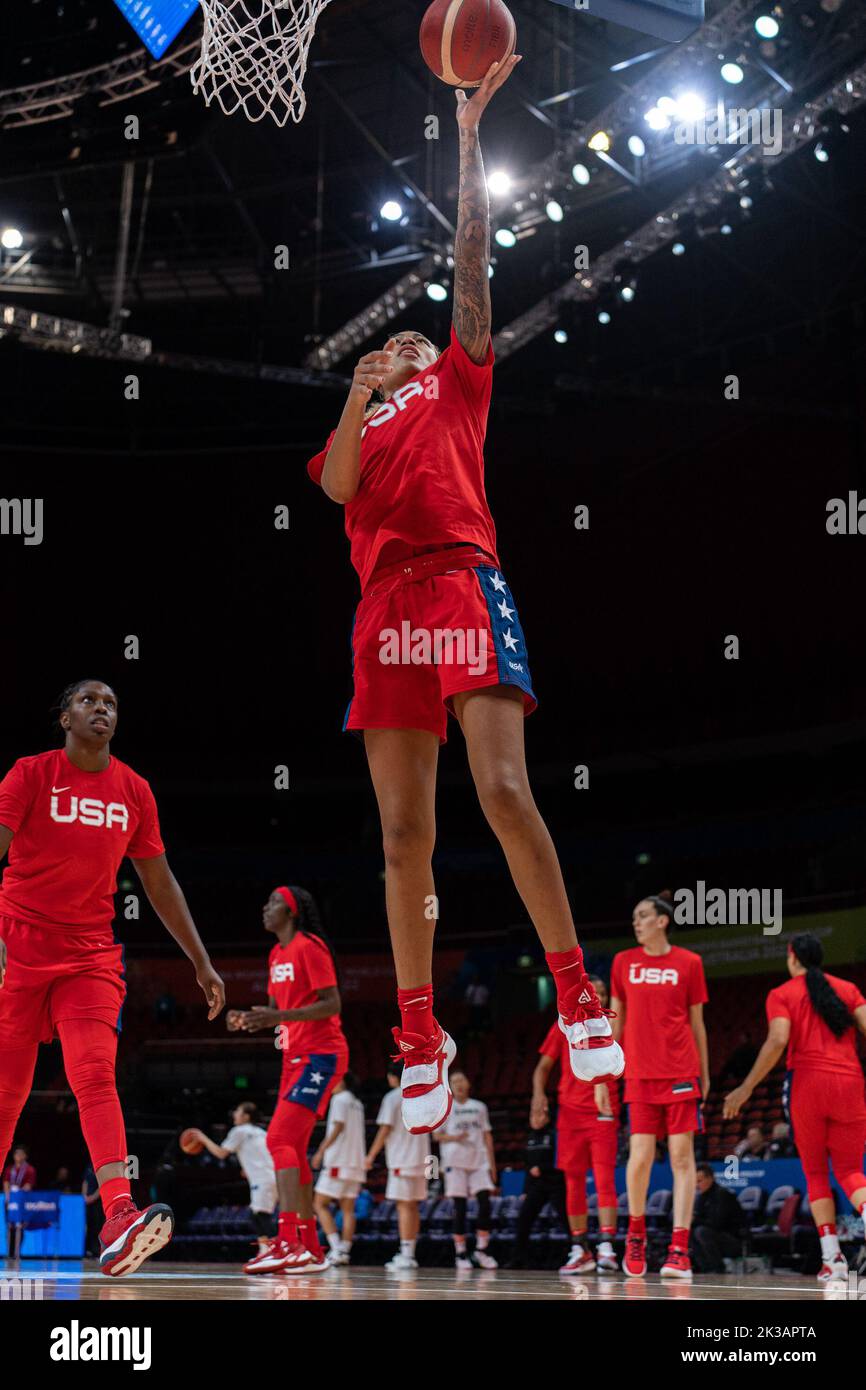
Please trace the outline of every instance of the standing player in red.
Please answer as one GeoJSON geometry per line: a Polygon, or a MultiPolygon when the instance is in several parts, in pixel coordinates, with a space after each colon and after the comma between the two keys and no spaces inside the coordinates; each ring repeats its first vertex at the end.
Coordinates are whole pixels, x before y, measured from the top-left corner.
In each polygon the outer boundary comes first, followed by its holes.
{"type": "Polygon", "coordinates": [[[10,852],[0,891],[0,1162],[5,1157],[18,1119],[30,1091],[39,1044],[59,1036],[67,1078],[78,1103],[82,1129],[98,1184],[106,1220],[100,1235],[100,1267],[107,1276],[128,1275],[171,1238],[174,1217],[169,1207],[156,1203],[139,1212],[131,1198],[124,1123],[115,1083],[117,1036],[125,993],[123,949],[112,933],[117,870],[125,855],[131,859],[154,911],[192,963],[208,1004],[208,1019],[214,1019],[224,1006],[224,987],[197,932],[181,890],[167,864],[154,798],[147,782],[108,751],[117,725],[117,697],[102,681],[86,680],[68,686],[59,701],[59,724],[65,735],[64,747],[18,760],[0,783],[0,857],[10,852]]]}
{"type": "Polygon", "coordinates": [[[709,1090],[709,1061],[703,1007],[708,997],[701,958],[695,953],[668,943],[668,930],[673,920],[672,900],[665,894],[641,900],[633,911],[633,926],[638,945],[615,955],[611,975],[611,1006],[615,1013],[614,1027],[617,1038],[625,1031],[627,1054],[625,1093],[629,1114],[630,1146],[627,1175],[629,1226],[623,1270],[631,1276],[646,1273],[645,1204],[657,1140],[666,1137],[673,1176],[673,1234],[661,1275],[690,1280],[692,1275],[688,1244],[696,1187],[694,1133],[702,1129],[701,1105],[709,1090]]]}
{"type": "Polygon", "coordinates": [[[282,1064],[278,1103],[266,1134],[277,1177],[279,1212],[277,1235],[266,1248],[244,1266],[245,1273],[313,1273],[328,1269],[328,1262],[319,1242],[313,1206],[312,1172],[308,1158],[310,1139],[317,1120],[326,1114],[331,1095],[348,1067],[348,1048],[340,1021],[341,1006],[334,957],[321,932],[318,910],[312,896],[302,888],[281,886],[272,891],[263,909],[264,929],[278,938],[269,956],[269,997],[267,1007],[257,1006],[248,1011],[230,1010],[226,1020],[231,1031],[255,1032],[277,1028],[282,1064]]]}
{"type": "Polygon", "coordinates": [[[769,991],[766,1004],[769,1032],[756,1060],[744,1081],[724,1098],[725,1118],[735,1117],[761,1081],[773,1069],[787,1045],[786,1107],[806,1181],[812,1215],[819,1232],[823,1262],[817,1278],[823,1282],[848,1278],[848,1266],[836,1233],[836,1213],[829,1180],[828,1158],[832,1163],[834,1175],[851,1203],[866,1222],[866,1177],[863,1160],[866,1143],[866,1107],[863,1070],[857,1055],[856,1032],[866,1035],[866,1000],[853,982],[825,974],[821,968],[823,953],[819,939],[805,932],[791,939],[786,953],[790,981],[769,991]]]}
{"type": "MultiPolygon", "coordinates": [[[[558,1062],[560,1068],[556,1122],[557,1143],[556,1166],[565,1174],[567,1215],[572,1244],[561,1273],[579,1275],[597,1270],[603,1273],[619,1269],[613,1245],[617,1220],[617,1199],[615,1181],[620,1105],[619,1083],[615,1080],[593,1086],[574,1078],[568,1059],[568,1044],[557,1022],[551,1027],[540,1048],[540,1057],[534,1073],[530,1125],[539,1130],[549,1123],[550,1115],[546,1091],[550,1074],[558,1062]],[[586,1176],[591,1167],[598,1197],[599,1241],[595,1257],[585,1244],[588,1225],[586,1176]]],[[[598,976],[590,979],[604,1007],[608,997],[607,984],[598,976]]]]}
{"type": "Polygon", "coordinates": [[[559,1012],[575,1074],[588,1081],[623,1071],[622,1055],[584,969],[556,851],[531,793],[525,764],[523,718],[536,707],[522,629],[497,557],[495,530],[485,497],[483,448],[492,384],[491,307],[489,285],[489,204],[478,134],[481,113],[519,60],[516,56],[492,67],[470,99],[457,92],[460,156],[458,221],[454,250],[454,304],[450,344],[441,354],[421,332],[403,331],[359,361],[339,425],[307,467],[310,475],[345,512],[345,525],[362,591],[352,637],[354,692],[343,727],[362,734],[380,813],[386,871],[386,907],[396,969],[401,1023],[394,1036],[406,1064],[402,1076],[403,1122],[412,1133],[430,1132],[444,1123],[452,1104],[447,1072],[457,1050],[433,1012],[432,951],[437,910],[431,863],[435,837],[435,791],[439,745],[445,741],[448,713],[459,721],[481,807],[504,851],[512,877],[545,948],[557,987],[559,1012]]]}

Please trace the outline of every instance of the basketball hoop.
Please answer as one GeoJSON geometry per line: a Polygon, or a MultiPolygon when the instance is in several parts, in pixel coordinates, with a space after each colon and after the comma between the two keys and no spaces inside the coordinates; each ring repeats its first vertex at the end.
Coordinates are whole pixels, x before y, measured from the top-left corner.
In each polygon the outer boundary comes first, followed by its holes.
{"type": "Polygon", "coordinates": [[[289,116],[297,123],[303,118],[307,100],[303,87],[309,49],[318,18],[330,0],[200,0],[204,21],[201,55],[190,71],[193,90],[202,94],[207,105],[215,100],[227,116],[241,109],[250,121],[258,121],[269,114],[279,127],[284,126],[289,116]]]}

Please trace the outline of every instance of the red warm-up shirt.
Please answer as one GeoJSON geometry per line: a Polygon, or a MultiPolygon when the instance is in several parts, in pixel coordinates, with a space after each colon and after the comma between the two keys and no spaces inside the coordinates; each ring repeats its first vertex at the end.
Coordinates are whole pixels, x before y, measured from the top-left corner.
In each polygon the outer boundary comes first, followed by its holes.
{"type": "Polygon", "coordinates": [[[0,913],[48,929],[79,932],[103,931],[113,922],[117,872],[124,855],[134,859],[154,858],[164,853],[155,801],[147,781],[113,755],[106,770],[91,773],[74,766],[62,748],[18,760],[0,783],[0,822],[15,832],[0,889],[0,913]]]}
{"type": "MultiPolygon", "coordinates": [[[[805,975],[800,975],[769,991],[766,1004],[768,1022],[777,1017],[789,1018],[791,1029],[787,1053],[787,1068],[849,1074],[862,1081],[863,1074],[856,1048],[857,1028],[851,1027],[840,1037],[836,1037],[813,1007],[809,999],[805,975]]],[[[854,983],[828,974],[826,980],[851,1012],[866,1002],[860,990],[854,983]]]]}
{"type": "MultiPolygon", "coordinates": [[[[276,1007],[281,1010],[301,1008],[316,1002],[318,991],[336,986],[337,980],[333,958],[325,943],[313,935],[298,931],[286,945],[276,944],[269,955],[269,994],[276,1002],[276,1007]]],[[[287,1030],[282,1058],[286,1064],[299,1057],[311,1054],[331,1054],[347,1050],[347,1044],[338,1013],[329,1017],[307,1021],[295,1021],[280,1025],[287,1030]]]]}
{"type": "MultiPolygon", "coordinates": [[[[364,589],[376,567],[393,563],[430,545],[469,542],[488,552],[497,564],[495,529],[485,496],[483,448],[492,386],[493,349],[491,343],[485,363],[477,366],[466,354],[452,326],[450,344],[432,366],[423,368],[367,419],[362,430],[359,489],[355,497],[345,505],[345,529],[351,545],[351,560],[364,589]]],[[[308,462],[307,469],[313,481],[320,485],[325,461],[336,431],[331,432],[325,447],[308,462]]]]}
{"type": "Polygon", "coordinates": [[[696,953],[673,945],[665,955],[651,955],[639,946],[618,953],[613,959],[610,994],[626,1004],[623,1043],[626,1060],[626,1079],[686,1080],[700,1075],[700,1060],[689,1020],[689,1010],[692,1005],[706,1003],[708,998],[702,961],[696,953]]]}
{"type": "MultiPolygon", "coordinates": [[[[559,1066],[558,1096],[561,1118],[563,1108],[567,1113],[567,1119],[575,1120],[579,1115],[581,1119],[595,1119],[599,1112],[595,1102],[594,1085],[580,1080],[574,1074],[571,1068],[568,1041],[556,1021],[551,1027],[539,1049],[540,1054],[554,1060],[559,1066]]],[[[620,1086],[617,1080],[608,1080],[607,1085],[614,1117],[618,1115],[620,1107],[620,1086]]]]}

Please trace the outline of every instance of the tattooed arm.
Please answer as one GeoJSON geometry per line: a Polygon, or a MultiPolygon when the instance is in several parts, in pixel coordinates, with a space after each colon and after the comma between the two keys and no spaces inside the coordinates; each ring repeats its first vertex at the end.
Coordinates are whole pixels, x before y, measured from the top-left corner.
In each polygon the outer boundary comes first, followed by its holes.
{"type": "Polygon", "coordinates": [[[492,95],[507,79],[520,59],[516,54],[501,64],[493,64],[481,84],[469,100],[461,89],[457,91],[460,158],[458,217],[454,254],[455,268],[453,323],[457,337],[470,359],[480,366],[486,358],[491,327],[491,306],[488,269],[490,248],[489,201],[479,141],[478,126],[481,115],[492,95]]]}

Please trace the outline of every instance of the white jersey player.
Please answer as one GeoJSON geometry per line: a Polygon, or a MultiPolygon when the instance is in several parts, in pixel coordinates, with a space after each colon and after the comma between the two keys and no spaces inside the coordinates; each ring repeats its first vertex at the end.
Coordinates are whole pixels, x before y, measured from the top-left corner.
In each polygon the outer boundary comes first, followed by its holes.
{"type": "Polygon", "coordinates": [[[272,1158],[267,1146],[266,1131],[257,1124],[258,1107],[252,1102],[241,1102],[232,1113],[232,1127],[220,1144],[212,1140],[202,1131],[194,1129],[193,1134],[213,1156],[219,1159],[235,1156],[250,1188],[250,1207],[260,1249],[266,1248],[274,1232],[273,1214],[277,1203],[276,1177],[272,1158]]]}
{"type": "Polygon", "coordinates": [[[396,1201],[400,1244],[399,1251],[384,1267],[393,1272],[418,1268],[416,1246],[420,1225],[420,1203],[427,1198],[427,1179],[431,1151],[429,1134],[413,1134],[406,1130],[401,1114],[400,1068],[390,1067],[387,1078],[390,1089],[383,1097],[377,1117],[378,1130],[366,1159],[366,1168],[371,1169],[383,1147],[388,1170],[386,1199],[396,1201]]]}
{"type": "Polygon", "coordinates": [[[355,1230],[355,1202],[365,1178],[365,1118],[363,1104],[357,1097],[358,1079],[348,1071],[334,1091],[328,1109],[324,1140],[311,1160],[311,1168],[321,1170],[313,1192],[315,1213],[324,1231],[330,1248],[329,1263],[333,1265],[348,1264],[355,1230]],[[342,1237],[338,1231],[330,1206],[338,1201],[342,1215],[342,1237]]]}
{"type": "Polygon", "coordinates": [[[469,1270],[477,1266],[488,1269],[497,1269],[497,1262],[488,1252],[490,1229],[490,1194],[497,1184],[495,1153],[488,1111],[485,1103],[470,1097],[471,1084],[463,1072],[451,1072],[452,1108],[442,1127],[433,1135],[439,1144],[444,1177],[445,1196],[452,1199],[454,1207],[453,1233],[457,1270],[469,1270]],[[478,1207],[474,1256],[470,1258],[466,1246],[466,1207],[469,1196],[477,1197],[478,1207]]]}

